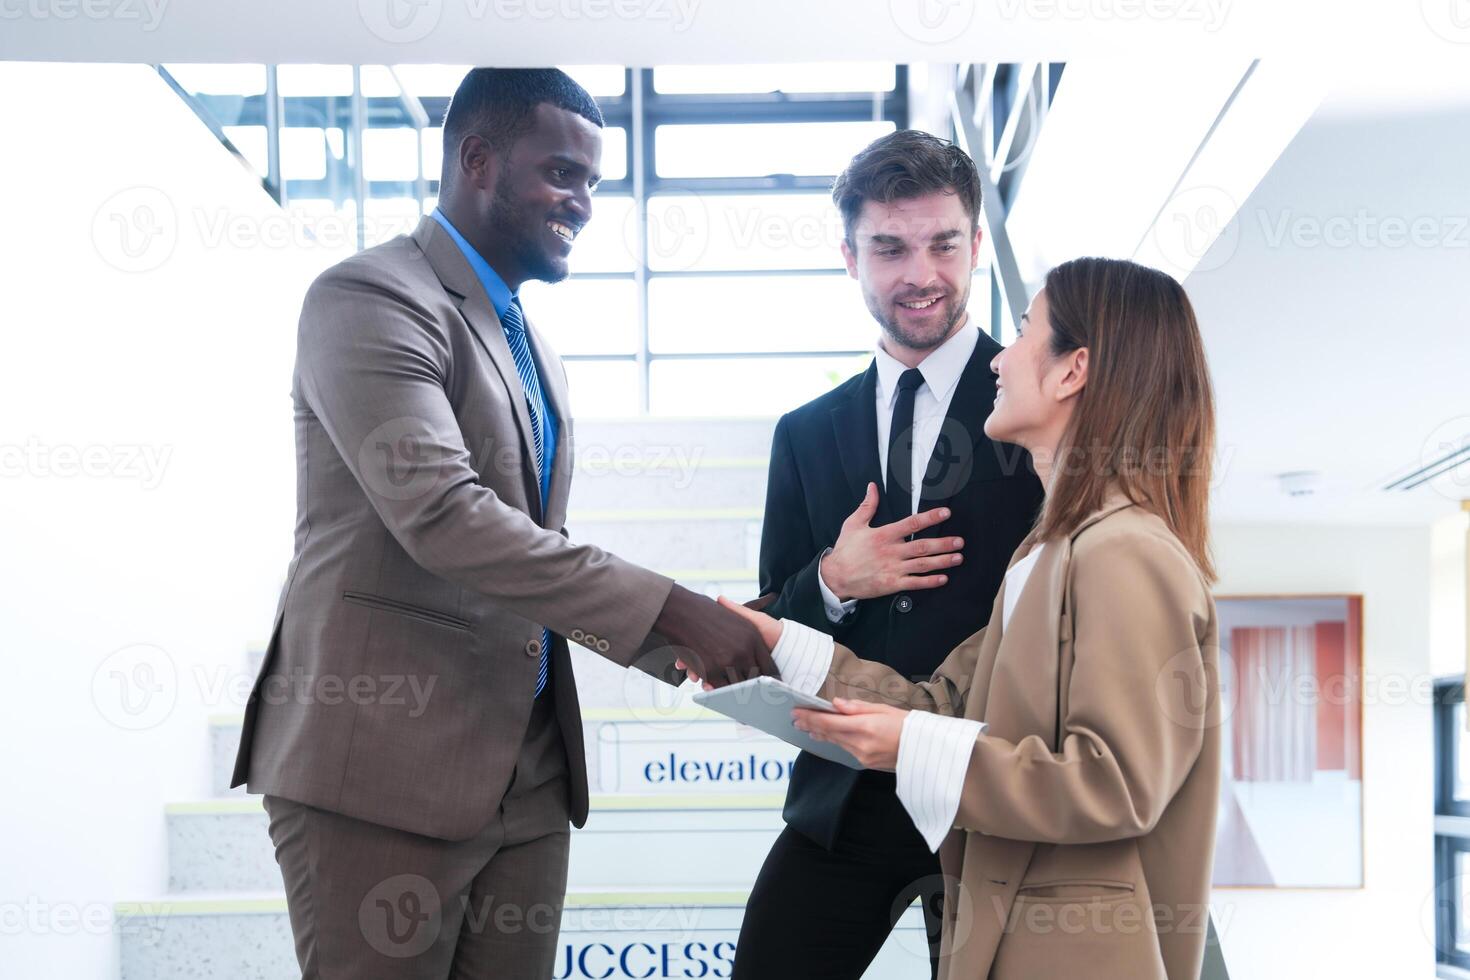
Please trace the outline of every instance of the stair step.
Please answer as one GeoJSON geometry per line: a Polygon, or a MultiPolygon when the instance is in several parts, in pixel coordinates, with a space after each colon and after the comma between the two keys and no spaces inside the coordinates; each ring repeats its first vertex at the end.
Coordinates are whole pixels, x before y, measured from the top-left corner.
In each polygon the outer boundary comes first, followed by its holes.
{"type": "MultiPolygon", "coordinates": [[[[625,889],[568,891],[554,976],[563,980],[636,977],[660,980],[691,976],[728,976],[747,896],[744,890],[625,889]]],[[[299,977],[283,895],[241,894],[237,895],[167,895],[153,901],[123,902],[115,906],[115,927],[120,941],[121,980],[295,980],[299,977]]],[[[896,980],[927,973],[923,921],[917,906],[910,906],[865,976],[866,980],[896,980]]],[[[392,951],[386,931],[376,939],[392,951]]]]}
{"type": "MultiPolygon", "coordinates": [[[[586,827],[572,831],[569,886],[580,889],[616,889],[630,886],[673,888],[709,887],[748,889],[781,827],[782,794],[711,793],[660,796],[596,794],[591,799],[592,810],[586,827]],[[669,855],[703,852],[711,834],[720,834],[721,846],[700,863],[669,859],[669,855]]],[[[166,809],[170,891],[175,893],[268,891],[282,886],[267,828],[267,817],[258,796],[170,804],[166,809]]]]}

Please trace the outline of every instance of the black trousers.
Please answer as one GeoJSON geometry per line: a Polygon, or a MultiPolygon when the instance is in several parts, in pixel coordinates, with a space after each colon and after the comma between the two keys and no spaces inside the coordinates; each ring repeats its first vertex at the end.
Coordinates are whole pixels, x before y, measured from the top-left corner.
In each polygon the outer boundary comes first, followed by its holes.
{"type": "MultiPolygon", "coordinates": [[[[830,852],[788,825],[771,848],[751,893],[736,948],[731,980],[859,980],[884,943],[896,922],[916,897],[922,899],[928,939],[928,975],[937,976],[943,886],[938,857],[929,851],[894,793],[892,774],[868,772],[848,800],[835,846],[830,852]]],[[[914,978],[925,975],[923,948],[913,948],[914,978]]]]}

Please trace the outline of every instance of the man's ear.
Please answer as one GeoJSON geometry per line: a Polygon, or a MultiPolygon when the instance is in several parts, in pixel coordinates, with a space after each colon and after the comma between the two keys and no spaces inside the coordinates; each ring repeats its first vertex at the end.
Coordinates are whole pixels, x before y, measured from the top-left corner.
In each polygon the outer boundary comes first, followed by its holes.
{"type": "Polygon", "coordinates": [[[978,262],[983,233],[983,229],[977,224],[971,243],[972,248],[971,267],[972,271],[978,267],[978,262]]]}
{"type": "Polygon", "coordinates": [[[857,260],[854,250],[848,239],[844,238],[841,243],[840,247],[844,260],[848,274],[852,279],[858,279],[857,260]]]}
{"type": "Polygon", "coordinates": [[[472,186],[485,191],[493,190],[499,174],[501,159],[484,137],[476,134],[469,134],[460,143],[458,159],[461,175],[469,181],[472,186]]]}

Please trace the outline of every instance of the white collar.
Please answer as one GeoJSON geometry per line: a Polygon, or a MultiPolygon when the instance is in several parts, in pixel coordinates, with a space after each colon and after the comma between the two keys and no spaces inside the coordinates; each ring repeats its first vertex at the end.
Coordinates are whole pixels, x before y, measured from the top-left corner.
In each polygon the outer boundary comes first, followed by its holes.
{"type": "MultiPolygon", "coordinates": [[[[936,399],[942,402],[954,388],[978,345],[979,329],[967,314],[965,323],[946,341],[927,355],[918,365],[925,383],[936,399]]],[[[880,404],[890,409],[897,391],[898,379],[908,368],[886,352],[880,342],[875,355],[877,370],[877,397],[880,404]]]]}

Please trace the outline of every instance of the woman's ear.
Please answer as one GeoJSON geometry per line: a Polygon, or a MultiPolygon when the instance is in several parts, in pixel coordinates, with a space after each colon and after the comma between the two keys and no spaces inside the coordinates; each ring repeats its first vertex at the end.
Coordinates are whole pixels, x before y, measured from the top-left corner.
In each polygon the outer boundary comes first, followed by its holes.
{"type": "Polygon", "coordinates": [[[1087,382],[1089,350],[1082,346],[1066,354],[1066,371],[1059,383],[1056,392],[1057,399],[1061,401],[1079,395],[1087,382]]]}

